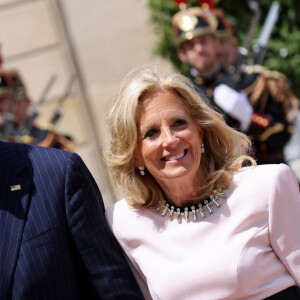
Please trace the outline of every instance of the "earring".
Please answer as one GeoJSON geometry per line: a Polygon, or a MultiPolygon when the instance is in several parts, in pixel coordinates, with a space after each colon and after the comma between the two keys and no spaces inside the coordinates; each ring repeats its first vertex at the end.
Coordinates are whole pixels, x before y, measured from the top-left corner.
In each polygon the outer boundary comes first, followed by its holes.
{"type": "Polygon", "coordinates": [[[140,175],[143,176],[145,175],[145,172],[142,166],[139,166],[138,168],[140,172],[140,175]]]}
{"type": "Polygon", "coordinates": [[[204,144],[202,142],[201,149],[201,153],[204,153],[205,151],[204,144]]]}

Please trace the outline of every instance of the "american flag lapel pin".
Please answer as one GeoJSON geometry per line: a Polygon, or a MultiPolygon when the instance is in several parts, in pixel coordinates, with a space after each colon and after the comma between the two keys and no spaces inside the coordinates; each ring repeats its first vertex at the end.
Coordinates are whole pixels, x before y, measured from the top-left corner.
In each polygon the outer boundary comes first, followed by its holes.
{"type": "Polygon", "coordinates": [[[10,186],[10,190],[13,191],[21,190],[21,185],[19,184],[15,185],[10,186]]]}

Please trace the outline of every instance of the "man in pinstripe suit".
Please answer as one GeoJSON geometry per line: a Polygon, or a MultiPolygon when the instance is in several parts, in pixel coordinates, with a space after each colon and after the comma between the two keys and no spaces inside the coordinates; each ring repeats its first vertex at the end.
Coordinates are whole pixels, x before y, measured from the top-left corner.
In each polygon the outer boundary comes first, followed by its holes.
{"type": "Polygon", "coordinates": [[[19,144],[0,142],[0,299],[42,300],[79,299],[143,299],[135,281],[115,239],[112,235],[104,217],[104,207],[99,189],[90,173],[80,157],[76,154],[55,149],[19,144]]]}

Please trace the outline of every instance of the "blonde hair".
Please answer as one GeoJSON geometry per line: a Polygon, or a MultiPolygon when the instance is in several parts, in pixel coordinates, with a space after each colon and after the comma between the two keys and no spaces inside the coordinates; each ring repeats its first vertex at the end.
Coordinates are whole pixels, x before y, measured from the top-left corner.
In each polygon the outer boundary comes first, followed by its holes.
{"type": "Polygon", "coordinates": [[[203,142],[205,146],[205,153],[201,158],[201,167],[207,180],[200,189],[201,193],[206,196],[216,189],[229,187],[233,172],[239,169],[247,162],[256,165],[255,161],[247,155],[251,145],[250,141],[246,135],[226,125],[223,117],[205,102],[205,96],[200,94],[195,88],[192,82],[185,76],[175,73],[162,73],[154,67],[144,66],[130,72],[126,75],[107,115],[107,124],[111,137],[110,143],[104,153],[104,159],[108,167],[109,172],[120,193],[132,207],[145,206],[154,206],[163,199],[163,192],[153,176],[148,171],[142,178],[134,163],[134,155],[138,139],[139,105],[140,99],[149,93],[156,91],[169,91],[179,95],[188,112],[198,125],[203,134],[203,142]]]}

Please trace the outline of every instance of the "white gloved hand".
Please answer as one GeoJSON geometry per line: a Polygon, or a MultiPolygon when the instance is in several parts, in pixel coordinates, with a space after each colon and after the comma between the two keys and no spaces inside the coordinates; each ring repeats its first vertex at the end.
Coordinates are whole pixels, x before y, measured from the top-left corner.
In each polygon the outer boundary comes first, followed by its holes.
{"type": "Polygon", "coordinates": [[[253,109],[249,102],[247,97],[245,93],[239,92],[224,84],[221,84],[215,88],[214,93],[214,100],[217,105],[228,114],[240,122],[240,128],[242,131],[246,131],[250,125],[253,111],[253,109]]]}

